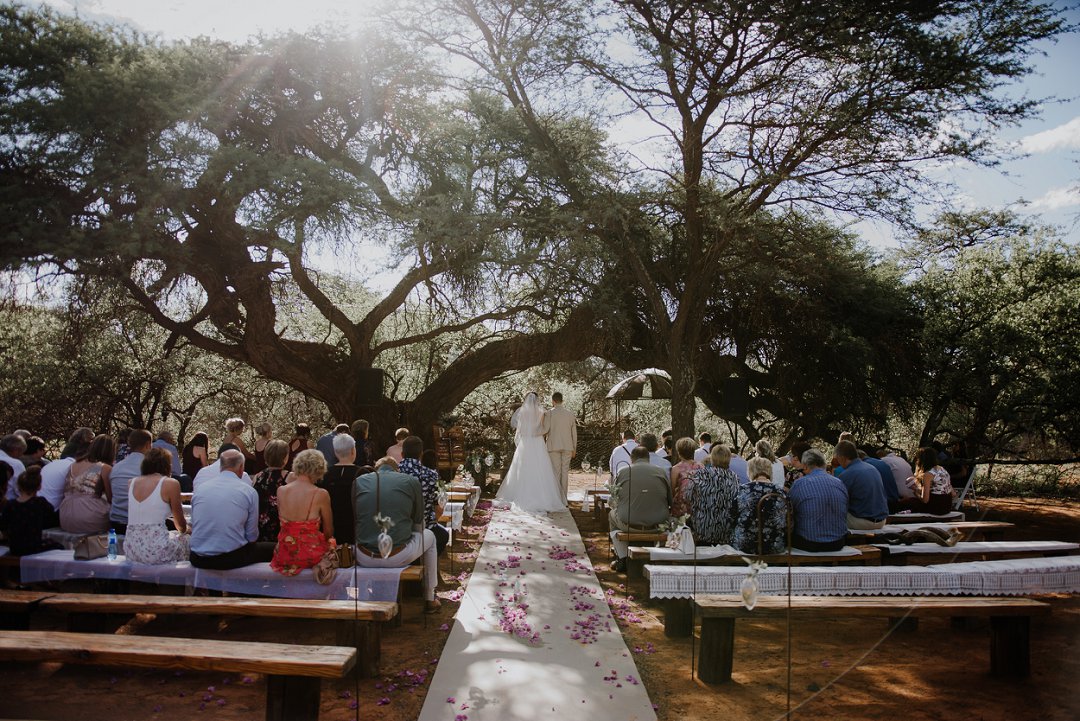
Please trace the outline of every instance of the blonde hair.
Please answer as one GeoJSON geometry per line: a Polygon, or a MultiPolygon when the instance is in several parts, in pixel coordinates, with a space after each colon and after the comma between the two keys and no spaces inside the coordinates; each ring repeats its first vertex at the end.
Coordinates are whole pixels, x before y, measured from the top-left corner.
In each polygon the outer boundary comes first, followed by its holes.
{"type": "Polygon", "coordinates": [[[257,435],[262,437],[269,436],[272,432],[273,429],[271,424],[267,420],[257,425],[254,430],[257,435]]]}
{"type": "Polygon", "coordinates": [[[680,458],[687,460],[693,460],[695,451],[697,447],[696,441],[688,437],[684,437],[677,440],[675,448],[680,458]]]}
{"type": "Polygon", "coordinates": [[[767,459],[759,456],[749,460],[747,464],[748,475],[752,481],[759,476],[764,476],[771,481],[771,477],[772,463],[767,459]]]}
{"type": "Polygon", "coordinates": [[[723,444],[713,444],[710,453],[710,459],[712,466],[724,469],[729,468],[732,455],[729,447],[723,444]]]}
{"type": "Polygon", "coordinates": [[[776,457],[770,442],[768,440],[762,439],[755,444],[755,451],[759,457],[765,458],[771,462],[776,460],[776,457]]]}
{"type": "Polygon", "coordinates": [[[410,435],[411,435],[410,430],[407,428],[403,427],[396,430],[395,434],[395,438],[398,442],[402,441],[410,435]]]}
{"type": "Polygon", "coordinates": [[[384,466],[388,466],[395,471],[399,470],[398,462],[391,456],[384,456],[375,462],[374,467],[377,469],[384,466]]]}
{"type": "Polygon", "coordinates": [[[326,460],[322,452],[316,449],[306,449],[298,454],[293,461],[292,468],[293,472],[306,477],[313,482],[320,480],[327,473],[327,465],[326,460]]]}
{"type": "Polygon", "coordinates": [[[228,433],[237,434],[244,430],[246,424],[242,418],[230,418],[225,421],[225,429],[228,433]]]}

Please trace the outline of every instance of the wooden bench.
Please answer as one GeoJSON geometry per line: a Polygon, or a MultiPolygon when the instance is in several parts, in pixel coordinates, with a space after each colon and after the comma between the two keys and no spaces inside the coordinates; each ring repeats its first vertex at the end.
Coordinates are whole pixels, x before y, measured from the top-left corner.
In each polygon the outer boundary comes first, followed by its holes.
{"type": "Polygon", "coordinates": [[[54,594],[49,592],[10,590],[2,590],[0,594],[0,629],[9,630],[28,630],[30,613],[40,601],[54,594]]]}
{"type": "Polygon", "coordinates": [[[381,656],[381,624],[393,620],[398,614],[398,604],[392,602],[232,597],[120,595],[64,593],[51,595],[36,604],[42,609],[67,613],[69,631],[98,631],[103,627],[98,622],[103,614],[211,615],[329,620],[337,622],[337,646],[355,645],[358,653],[358,670],[363,678],[378,675],[381,656]]]}
{"type": "Polygon", "coordinates": [[[356,661],[356,649],[342,647],[206,640],[194,642],[190,639],[34,631],[8,631],[0,635],[0,660],[27,662],[55,662],[90,665],[178,669],[197,671],[256,673],[267,674],[266,721],[315,721],[319,716],[321,678],[344,678],[356,661]]]}
{"type": "Polygon", "coordinates": [[[982,542],[960,542],[953,546],[940,546],[930,543],[913,544],[909,546],[878,544],[884,556],[884,562],[888,565],[925,565],[952,562],[960,562],[1064,556],[1077,554],[1080,550],[1077,543],[1038,541],[1002,542],[992,541],[982,542]]]}
{"type": "Polygon", "coordinates": [[[701,559],[651,559],[650,548],[633,546],[629,548],[629,555],[627,567],[627,577],[631,580],[643,579],[643,568],[645,563],[676,565],[725,565],[734,566],[745,565],[744,557],[764,562],[771,566],[802,566],[806,565],[821,566],[832,566],[845,564],[862,565],[881,565],[882,551],[877,547],[870,545],[858,545],[853,547],[860,551],[860,555],[820,553],[811,555],[795,554],[777,554],[771,555],[737,554],[701,559]]]}
{"type": "Polygon", "coordinates": [[[722,683],[730,680],[733,664],[735,619],[784,619],[817,620],[830,618],[881,617],[932,617],[983,616],[991,618],[991,673],[996,676],[1023,678],[1030,674],[1030,616],[1051,614],[1050,604],[1024,598],[977,597],[846,597],[794,596],[790,600],[785,596],[759,596],[754,610],[746,610],[740,596],[703,596],[694,601],[695,611],[701,619],[701,647],[699,678],[708,683],[722,683]]]}
{"type": "Polygon", "coordinates": [[[947,530],[956,529],[961,532],[961,540],[971,540],[976,536],[981,536],[988,540],[1003,540],[1005,532],[1015,527],[1014,523],[999,521],[961,521],[957,522],[942,522],[915,524],[887,525],[884,529],[868,530],[848,530],[848,540],[853,543],[870,543],[875,535],[892,532],[910,531],[922,527],[930,526],[947,530]]]}

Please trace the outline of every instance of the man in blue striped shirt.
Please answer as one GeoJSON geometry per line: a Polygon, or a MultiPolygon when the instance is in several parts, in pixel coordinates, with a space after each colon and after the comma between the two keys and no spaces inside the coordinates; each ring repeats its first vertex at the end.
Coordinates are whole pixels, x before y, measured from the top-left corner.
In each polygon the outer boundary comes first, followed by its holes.
{"type": "Polygon", "coordinates": [[[814,449],[808,449],[795,463],[805,469],[806,474],[794,482],[789,492],[794,514],[794,530],[792,540],[792,547],[813,552],[837,551],[844,547],[847,533],[848,492],[843,482],[825,471],[826,461],[822,453],[814,449]]]}

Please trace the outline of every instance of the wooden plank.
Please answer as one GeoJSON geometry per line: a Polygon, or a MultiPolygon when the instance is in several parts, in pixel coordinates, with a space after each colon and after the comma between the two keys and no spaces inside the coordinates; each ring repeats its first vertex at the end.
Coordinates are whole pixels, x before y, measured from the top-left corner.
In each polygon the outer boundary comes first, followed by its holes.
{"type": "MultiPolygon", "coordinates": [[[[895,617],[906,615],[921,617],[984,616],[1017,616],[1050,615],[1050,604],[1027,598],[1005,597],[868,597],[794,596],[790,598],[791,607],[790,612],[800,618],[822,618],[884,616],[895,617]]],[[[743,606],[741,597],[733,595],[703,595],[694,600],[697,613],[703,617],[748,618],[784,618],[788,612],[788,596],[759,596],[755,608],[749,611],[743,606]]]]}
{"type": "Polygon", "coordinates": [[[48,592],[17,590],[0,590],[0,611],[24,611],[43,600],[55,595],[55,592],[48,592]]]}
{"type": "Polygon", "coordinates": [[[87,665],[126,666],[204,671],[247,672],[275,675],[339,678],[348,673],[356,662],[356,649],[343,647],[226,641],[163,637],[101,635],[60,632],[11,631],[0,634],[0,660],[49,661],[87,665]]]}
{"type": "Polygon", "coordinates": [[[622,542],[632,543],[637,542],[661,542],[667,540],[667,533],[636,531],[629,532],[625,531],[619,531],[616,536],[616,539],[622,542]]]}
{"type": "Polygon", "coordinates": [[[185,614],[208,615],[239,615],[243,616],[343,620],[390,621],[398,612],[398,605],[393,602],[303,599],[229,597],[221,598],[196,596],[192,597],[67,593],[49,595],[42,607],[53,610],[71,612],[185,614]]]}

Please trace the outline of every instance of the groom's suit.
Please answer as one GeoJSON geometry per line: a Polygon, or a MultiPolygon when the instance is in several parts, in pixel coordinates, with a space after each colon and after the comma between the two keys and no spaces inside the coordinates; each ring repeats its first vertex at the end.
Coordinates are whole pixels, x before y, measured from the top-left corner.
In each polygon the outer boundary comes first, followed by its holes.
{"type": "Polygon", "coordinates": [[[563,501],[567,500],[568,486],[568,478],[570,461],[576,450],[577,440],[576,417],[572,412],[560,405],[556,405],[544,414],[543,421],[543,431],[554,474],[559,484],[563,501]]]}

